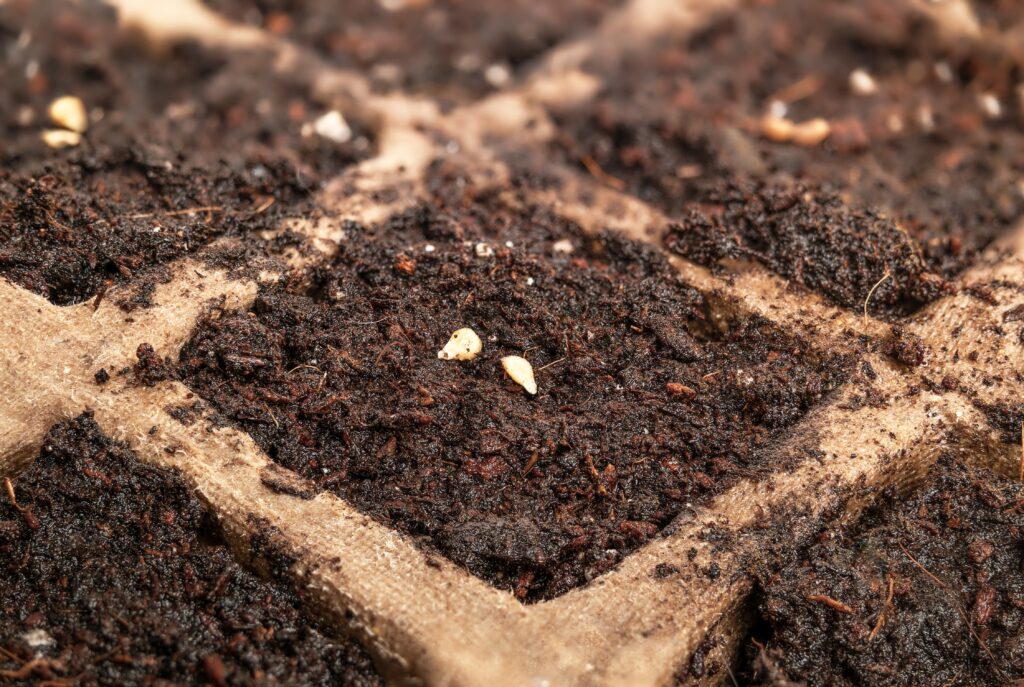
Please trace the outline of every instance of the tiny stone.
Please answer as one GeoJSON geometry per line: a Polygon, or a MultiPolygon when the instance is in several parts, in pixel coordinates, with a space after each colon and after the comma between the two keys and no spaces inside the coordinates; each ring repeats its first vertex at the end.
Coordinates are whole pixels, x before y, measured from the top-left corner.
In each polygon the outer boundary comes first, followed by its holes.
{"type": "Polygon", "coordinates": [[[561,239],[553,243],[552,250],[557,253],[571,254],[574,250],[574,245],[570,239],[561,239]]]}

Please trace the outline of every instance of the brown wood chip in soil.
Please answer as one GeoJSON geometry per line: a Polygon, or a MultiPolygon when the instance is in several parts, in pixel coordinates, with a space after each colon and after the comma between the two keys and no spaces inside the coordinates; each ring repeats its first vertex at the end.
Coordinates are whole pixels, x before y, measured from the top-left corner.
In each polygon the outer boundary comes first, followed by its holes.
{"type": "Polygon", "coordinates": [[[354,642],[333,640],[302,614],[301,601],[289,588],[262,579],[236,564],[198,498],[176,473],[141,464],[130,451],[102,436],[89,414],[53,427],[36,462],[0,493],[0,680],[3,684],[152,685],[189,684],[230,685],[383,685],[367,654],[354,642]]]}
{"type": "Polygon", "coordinates": [[[762,621],[747,648],[753,673],[744,676],[757,684],[872,685],[980,685],[1011,684],[1011,679],[1024,673],[1024,520],[1021,484],[980,467],[967,466],[959,456],[945,455],[934,467],[924,483],[911,495],[888,494],[860,522],[844,529],[826,530],[807,551],[786,553],[776,567],[763,573],[759,605],[762,621]],[[831,597],[849,607],[851,613],[838,613],[833,606],[807,600],[816,597],[831,597]]]}
{"type": "Polygon", "coordinates": [[[701,297],[685,285],[654,248],[610,236],[594,238],[536,208],[513,212],[485,197],[467,207],[419,207],[377,228],[351,227],[335,261],[320,271],[310,292],[265,287],[251,312],[213,312],[182,351],[180,376],[228,420],[245,428],[274,460],[469,568],[474,573],[531,601],[553,597],[606,571],[668,524],[681,511],[739,480],[779,468],[770,443],[845,378],[848,359],[817,356],[800,341],[759,321],[707,322],[701,297]],[[472,327],[483,340],[483,352],[473,361],[438,360],[436,353],[459,327],[472,327]],[[533,398],[505,376],[499,360],[506,355],[524,355],[534,367],[540,392],[533,398]],[[679,384],[695,393],[676,393],[679,384]]]}
{"type": "Polygon", "coordinates": [[[0,118],[0,274],[62,305],[83,301],[138,272],[201,249],[219,236],[246,237],[250,243],[260,231],[277,228],[284,218],[317,213],[312,196],[326,179],[370,153],[370,143],[359,122],[353,120],[353,140],[342,145],[317,136],[302,136],[301,129],[327,106],[311,101],[303,74],[266,80],[272,57],[257,53],[231,59],[191,44],[181,44],[160,55],[150,55],[118,32],[113,14],[94,5],[49,1],[38,3],[12,2],[0,7],[0,118]],[[85,103],[92,119],[80,147],[52,151],[40,141],[38,132],[49,125],[45,112],[52,99],[72,93],[85,103]]]}
{"type": "MultiPolygon", "coordinates": [[[[562,126],[555,147],[565,159],[661,207],[678,219],[704,204],[712,215],[718,212],[722,178],[754,179],[782,186],[774,193],[785,193],[794,183],[838,193],[828,202],[849,205],[843,212],[871,237],[883,222],[888,228],[876,239],[894,238],[895,248],[875,239],[831,247],[859,273],[840,295],[825,287],[823,292],[840,304],[859,310],[871,286],[883,278],[895,253],[920,253],[908,266],[911,281],[922,269],[948,279],[970,265],[978,251],[1020,218],[1024,199],[1018,180],[1024,165],[1024,138],[1014,62],[1001,55],[942,42],[902,4],[882,0],[852,4],[838,1],[781,0],[747,5],[685,40],[664,39],[643,56],[615,65],[599,65],[609,75],[598,101],[557,115],[562,126]],[[815,147],[768,140],[762,134],[762,118],[773,110],[796,123],[824,117],[832,133],[815,147]],[[866,71],[877,91],[866,96],[851,86],[851,73],[866,71]],[[988,110],[993,100],[999,103],[998,116],[988,110]]],[[[823,254],[790,245],[791,251],[765,257],[768,267],[820,291],[823,285],[811,275],[833,269],[823,254]]],[[[938,296],[942,290],[891,283],[881,300],[904,298],[898,311],[938,296]]],[[[705,223],[685,221],[681,230],[698,234],[682,248],[718,240],[705,223]]],[[[717,256],[697,250],[687,256],[711,262],[717,256]]],[[[1021,19],[1020,4],[1002,9],[1021,19]]]]}

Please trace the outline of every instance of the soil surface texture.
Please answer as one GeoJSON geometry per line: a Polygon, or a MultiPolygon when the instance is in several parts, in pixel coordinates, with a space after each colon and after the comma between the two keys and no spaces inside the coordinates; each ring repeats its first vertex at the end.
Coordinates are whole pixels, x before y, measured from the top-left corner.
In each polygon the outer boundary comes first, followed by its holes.
{"type": "Polygon", "coordinates": [[[232,59],[189,43],[153,55],[117,30],[115,15],[102,5],[50,2],[5,4],[0,10],[0,78],[6,86],[0,94],[0,274],[62,305],[83,301],[105,290],[107,286],[204,247],[219,236],[246,237],[249,242],[262,230],[277,228],[285,217],[316,215],[312,194],[344,167],[370,154],[371,145],[359,123],[351,123],[352,139],[342,144],[308,132],[310,125],[330,105],[311,101],[302,74],[265,78],[272,69],[269,56],[257,53],[232,59]],[[42,142],[42,131],[59,128],[48,120],[48,104],[65,94],[78,97],[86,107],[90,123],[78,146],[54,150],[42,142]]]}
{"type": "Polygon", "coordinates": [[[759,321],[728,322],[717,328],[705,320],[702,297],[684,284],[655,248],[608,235],[594,238],[534,207],[509,210],[489,196],[465,206],[424,205],[375,228],[352,226],[336,260],[320,272],[310,291],[264,288],[251,312],[213,312],[181,353],[180,376],[228,420],[246,429],[272,458],[393,527],[415,537],[489,581],[529,600],[551,598],[604,572],[652,537],[684,508],[717,493],[738,479],[778,469],[770,443],[845,378],[850,360],[817,356],[800,341],[759,321]],[[482,354],[470,361],[440,360],[437,355],[455,329],[475,329],[483,343],[482,354]],[[524,356],[532,365],[540,392],[532,397],[506,375],[499,360],[508,355],[524,356]]]}
{"type": "Polygon", "coordinates": [[[529,0],[503,0],[484,2],[465,0],[356,0],[340,3],[305,0],[206,0],[206,4],[236,21],[255,25],[314,49],[332,64],[352,68],[370,76],[378,90],[414,90],[440,99],[463,100],[502,87],[529,70],[546,50],[595,26],[606,13],[624,3],[620,0],[566,0],[544,4],[529,0]]]}
{"type": "Polygon", "coordinates": [[[142,464],[130,451],[102,436],[89,414],[55,426],[47,436],[39,458],[0,495],[0,677],[2,684],[151,685],[198,684],[217,685],[383,685],[366,653],[355,642],[332,640],[306,619],[289,584],[273,585],[237,565],[196,496],[176,473],[142,464]]]}
{"type": "Polygon", "coordinates": [[[881,500],[861,522],[845,529],[824,531],[810,549],[764,576],[759,608],[766,626],[754,634],[754,681],[760,684],[869,685],[982,685],[1009,684],[1024,672],[1024,516],[1021,510],[1024,487],[1018,482],[944,455],[917,492],[908,497],[891,494],[881,500]]]}
{"type": "MultiPolygon", "coordinates": [[[[928,272],[950,279],[972,262],[978,251],[1020,217],[1024,200],[1018,181],[1024,162],[1023,116],[1015,88],[1016,61],[1001,53],[941,43],[925,23],[897,3],[779,0],[748,3],[688,39],[668,41],[621,65],[599,65],[610,78],[600,99],[580,110],[559,113],[563,133],[555,146],[564,157],[612,186],[626,189],[656,204],[681,221],[676,231],[698,235],[677,245],[686,249],[715,239],[722,178],[750,179],[780,186],[780,194],[796,183],[836,194],[829,204],[844,203],[847,226],[858,234],[831,246],[838,260],[866,268],[842,293],[824,292],[842,305],[861,307],[870,289],[892,266],[884,254],[914,246],[928,272]],[[796,135],[786,127],[809,124],[796,135]],[[897,228],[903,236],[888,245],[897,228]]],[[[822,287],[813,273],[832,271],[827,255],[792,245],[789,254],[764,257],[770,267],[815,289],[822,287]]],[[[884,287],[883,301],[908,297],[897,311],[918,302],[921,294],[911,294],[895,282],[884,287]]],[[[711,262],[721,256],[698,249],[688,256],[711,262]]],[[[1021,5],[1001,8],[1024,20],[1021,5]]]]}

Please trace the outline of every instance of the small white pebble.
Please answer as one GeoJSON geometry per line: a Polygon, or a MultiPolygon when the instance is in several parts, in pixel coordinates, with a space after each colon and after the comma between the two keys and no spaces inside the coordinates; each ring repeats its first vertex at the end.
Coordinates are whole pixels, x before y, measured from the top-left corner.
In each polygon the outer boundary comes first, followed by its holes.
{"type": "Polygon", "coordinates": [[[849,75],[849,82],[851,90],[858,95],[866,96],[875,94],[878,90],[877,84],[873,77],[863,68],[859,68],[852,71],[849,75]]]}
{"type": "Polygon", "coordinates": [[[574,245],[570,239],[560,239],[553,244],[552,248],[554,252],[559,253],[571,254],[574,250],[574,245]]]}
{"type": "Polygon", "coordinates": [[[1001,104],[998,98],[994,95],[990,93],[985,93],[980,96],[979,103],[985,114],[991,118],[997,118],[1001,116],[1002,112],[1001,104]]]}
{"type": "Polygon", "coordinates": [[[492,247],[489,244],[482,242],[475,244],[475,254],[479,257],[489,257],[493,255],[494,251],[492,247]]]}
{"type": "Polygon", "coordinates": [[[49,116],[53,123],[65,129],[79,133],[85,132],[88,127],[88,116],[83,102],[75,96],[62,96],[51,102],[48,109],[49,116]]]}
{"type": "Polygon", "coordinates": [[[21,635],[21,639],[32,649],[37,651],[41,649],[52,647],[56,644],[55,640],[46,630],[37,628],[29,631],[21,635]]]}
{"type": "Polygon", "coordinates": [[[496,88],[500,88],[506,85],[511,80],[511,71],[507,66],[501,63],[496,63],[489,66],[484,73],[484,77],[488,84],[496,88]]]}
{"type": "Polygon", "coordinates": [[[506,356],[501,359],[502,366],[510,378],[525,389],[529,394],[534,395],[537,393],[537,387],[532,366],[526,359],[519,356],[506,356]]]}
{"type": "Polygon", "coordinates": [[[435,246],[431,244],[426,244],[424,247],[424,251],[428,253],[432,253],[436,250],[435,246]]]}
{"type": "Polygon", "coordinates": [[[344,143],[350,140],[353,132],[348,124],[340,112],[335,109],[321,116],[314,122],[313,129],[319,136],[338,143],[344,143]]]}
{"type": "Polygon", "coordinates": [[[526,281],[527,285],[531,286],[534,285],[535,281],[534,278],[530,277],[528,277],[526,281]]]}
{"type": "Polygon", "coordinates": [[[81,135],[77,132],[60,129],[53,129],[42,132],[41,138],[47,146],[57,149],[76,146],[81,143],[81,135]]]}
{"type": "Polygon", "coordinates": [[[504,245],[509,249],[514,248],[514,243],[511,241],[506,241],[504,245]]]}
{"type": "Polygon", "coordinates": [[[461,328],[454,332],[444,347],[437,355],[439,359],[448,360],[473,360],[482,350],[482,341],[472,328],[461,328]]]}
{"type": "Polygon", "coordinates": [[[780,100],[773,100],[769,105],[768,112],[771,117],[778,118],[785,118],[788,113],[788,105],[784,102],[780,100]]]}

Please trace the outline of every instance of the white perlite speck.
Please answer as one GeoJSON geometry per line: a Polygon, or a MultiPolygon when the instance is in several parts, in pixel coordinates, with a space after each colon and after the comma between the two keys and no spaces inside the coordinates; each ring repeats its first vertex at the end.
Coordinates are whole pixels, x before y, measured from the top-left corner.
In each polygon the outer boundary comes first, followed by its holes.
{"type": "Polygon", "coordinates": [[[519,356],[506,356],[501,359],[502,366],[510,378],[525,389],[529,394],[534,395],[537,393],[537,386],[532,366],[526,359],[519,356]]]}
{"type": "Polygon", "coordinates": [[[461,328],[454,332],[445,346],[437,355],[439,359],[448,360],[473,360],[482,350],[482,341],[472,328],[461,328]]]}
{"type": "Polygon", "coordinates": [[[858,95],[866,96],[875,94],[878,90],[877,84],[873,77],[863,68],[859,68],[852,71],[849,76],[849,84],[852,91],[858,95]]]}
{"type": "Polygon", "coordinates": [[[337,143],[344,143],[349,141],[352,137],[353,132],[348,124],[340,112],[335,109],[323,115],[316,120],[313,128],[316,134],[322,137],[337,143]]]}

